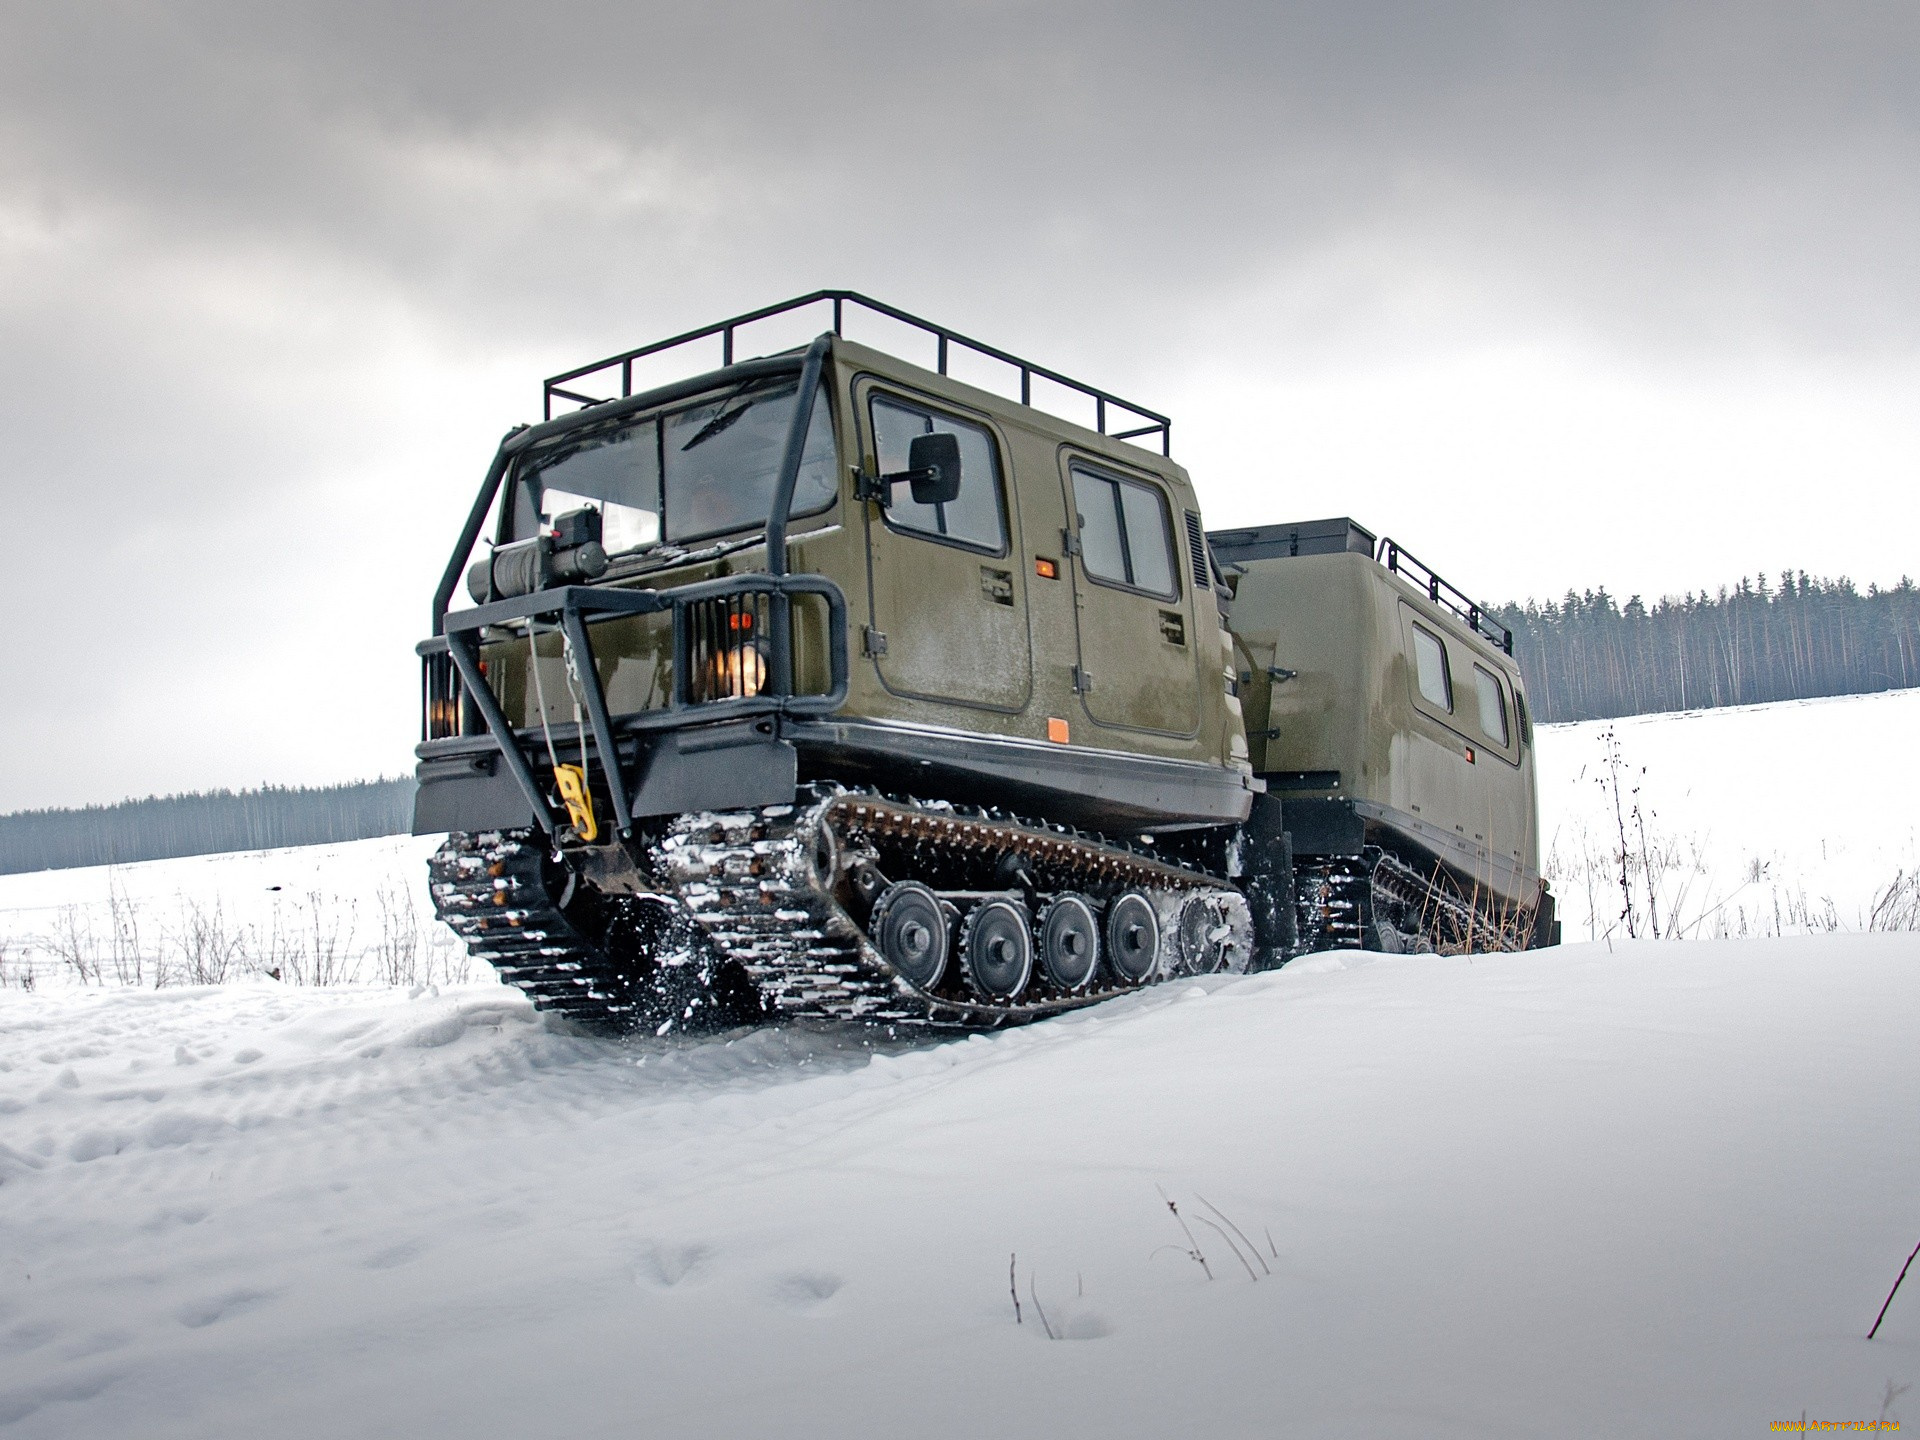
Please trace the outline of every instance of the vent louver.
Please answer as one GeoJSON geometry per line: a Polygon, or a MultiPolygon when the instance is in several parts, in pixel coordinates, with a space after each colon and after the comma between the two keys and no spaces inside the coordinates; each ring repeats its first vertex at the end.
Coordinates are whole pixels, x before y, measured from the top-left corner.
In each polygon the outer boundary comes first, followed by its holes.
{"type": "Polygon", "coordinates": [[[1196,511],[1188,510],[1183,513],[1195,586],[1200,589],[1211,589],[1211,581],[1206,540],[1200,517],[1196,511]]]}

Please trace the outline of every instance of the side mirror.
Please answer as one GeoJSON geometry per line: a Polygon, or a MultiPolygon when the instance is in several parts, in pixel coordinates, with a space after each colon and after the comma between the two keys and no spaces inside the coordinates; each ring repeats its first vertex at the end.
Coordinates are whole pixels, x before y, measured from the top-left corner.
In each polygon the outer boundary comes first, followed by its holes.
{"type": "Polygon", "coordinates": [[[961,458],[958,437],[950,433],[933,433],[914,437],[910,443],[908,474],[902,477],[910,480],[913,501],[921,506],[952,503],[959,497],[961,482],[961,458]]]}

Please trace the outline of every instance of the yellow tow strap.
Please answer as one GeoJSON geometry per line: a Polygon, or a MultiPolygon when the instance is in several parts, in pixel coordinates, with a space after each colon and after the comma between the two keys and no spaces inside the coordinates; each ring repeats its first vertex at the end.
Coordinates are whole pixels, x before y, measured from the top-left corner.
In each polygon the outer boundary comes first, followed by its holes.
{"type": "Polygon", "coordinates": [[[598,829],[584,767],[563,763],[554,767],[555,780],[574,828],[583,842],[592,842],[597,839],[598,829]]]}

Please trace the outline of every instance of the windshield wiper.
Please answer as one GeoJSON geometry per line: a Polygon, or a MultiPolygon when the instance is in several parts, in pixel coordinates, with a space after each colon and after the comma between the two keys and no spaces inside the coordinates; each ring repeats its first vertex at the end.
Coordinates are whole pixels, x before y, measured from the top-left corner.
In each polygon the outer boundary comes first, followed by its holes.
{"type": "Polygon", "coordinates": [[[723,411],[681,446],[682,452],[688,451],[730,427],[752,408],[756,401],[750,399],[746,403],[731,411],[723,411]]]}
{"type": "MultiPolygon", "coordinates": [[[[751,388],[760,387],[762,392],[753,396],[735,410],[724,409],[680,447],[684,453],[729,428],[763,399],[778,398],[787,391],[765,389],[769,382],[762,378],[753,378],[742,383],[717,403],[723,408],[751,388]]],[[[797,392],[797,382],[792,389],[797,392]]]]}

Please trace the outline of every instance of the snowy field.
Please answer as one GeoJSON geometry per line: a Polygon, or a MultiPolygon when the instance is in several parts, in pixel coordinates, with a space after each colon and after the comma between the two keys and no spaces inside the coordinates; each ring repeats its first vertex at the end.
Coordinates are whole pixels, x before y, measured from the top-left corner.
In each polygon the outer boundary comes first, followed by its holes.
{"type": "Polygon", "coordinates": [[[1706,938],[1878,929],[1920,929],[1920,769],[1913,747],[1920,730],[1920,689],[1878,694],[1616,719],[1538,729],[1543,849],[1569,939],[1626,936],[1630,895],[1634,934],[1706,938]]]}
{"type": "Polygon", "coordinates": [[[1752,1436],[1781,1421],[1867,1422],[1920,1412],[1920,1279],[1910,1278],[1873,1343],[1863,1338],[1920,1228],[1920,937],[1892,924],[1913,858],[1916,779],[1902,748],[1920,713],[1913,694],[1612,722],[1618,768],[1601,724],[1541,731],[1542,788],[1571,944],[1521,957],[1309,957],[1276,974],[1179,984],[991,1038],[880,1041],[822,1027],[620,1045],[566,1033],[462,961],[425,920],[420,840],[0,878],[0,929],[12,983],[0,989],[0,1435],[30,1437],[1012,1436],[1752,1436]],[[180,983],[224,953],[228,984],[180,983]]]}

